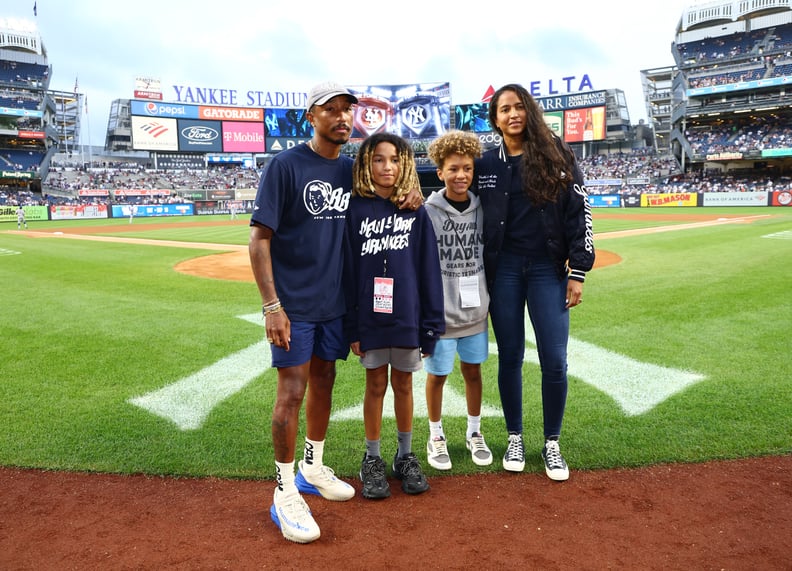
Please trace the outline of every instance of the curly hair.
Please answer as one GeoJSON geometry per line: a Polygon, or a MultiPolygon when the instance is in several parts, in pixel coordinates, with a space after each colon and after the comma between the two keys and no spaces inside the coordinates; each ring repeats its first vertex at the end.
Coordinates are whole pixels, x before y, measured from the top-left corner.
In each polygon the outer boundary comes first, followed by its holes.
{"type": "Polygon", "coordinates": [[[476,135],[470,132],[456,130],[452,130],[447,132],[431,142],[428,149],[428,156],[437,167],[442,169],[445,160],[452,154],[457,154],[474,158],[479,158],[482,153],[481,143],[476,135]]]}
{"type": "Polygon", "coordinates": [[[526,89],[518,84],[507,84],[497,90],[490,101],[489,112],[490,124],[503,136],[502,130],[497,127],[497,115],[498,101],[505,91],[513,91],[524,105],[527,113],[526,127],[523,133],[522,154],[523,166],[522,170],[524,190],[534,204],[543,204],[555,201],[558,195],[573,178],[573,155],[566,145],[559,145],[559,140],[543,120],[543,110],[526,89]]]}
{"type": "Polygon", "coordinates": [[[371,198],[375,196],[375,188],[372,179],[372,158],[377,145],[384,142],[390,143],[396,148],[400,167],[399,175],[394,186],[394,191],[390,197],[390,201],[398,205],[400,198],[408,194],[414,188],[420,192],[420,185],[418,177],[412,148],[406,140],[396,135],[388,133],[377,133],[367,138],[360,146],[353,167],[353,176],[352,193],[358,196],[371,198]]]}

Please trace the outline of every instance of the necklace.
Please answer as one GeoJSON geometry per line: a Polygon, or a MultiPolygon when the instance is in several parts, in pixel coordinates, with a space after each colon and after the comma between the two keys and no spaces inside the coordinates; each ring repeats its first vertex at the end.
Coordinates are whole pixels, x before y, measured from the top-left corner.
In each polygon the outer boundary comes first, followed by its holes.
{"type": "Polygon", "coordinates": [[[337,150],[334,157],[328,157],[320,153],[315,147],[313,143],[313,138],[307,142],[308,147],[316,154],[320,157],[326,159],[333,160],[339,156],[341,145],[337,146],[337,150]]]}

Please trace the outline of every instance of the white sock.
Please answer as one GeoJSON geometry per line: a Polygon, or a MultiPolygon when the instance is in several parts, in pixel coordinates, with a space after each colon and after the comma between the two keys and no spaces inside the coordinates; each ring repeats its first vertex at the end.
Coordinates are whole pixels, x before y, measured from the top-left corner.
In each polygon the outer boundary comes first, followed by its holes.
{"type": "Polygon", "coordinates": [[[480,433],[481,431],[480,429],[481,415],[475,416],[467,415],[467,429],[466,436],[469,440],[472,437],[473,433],[480,433]]]}
{"type": "Polygon", "coordinates": [[[441,437],[445,438],[441,419],[438,421],[429,421],[430,434],[430,438],[434,438],[441,437]]]}
{"type": "Polygon", "coordinates": [[[324,440],[320,441],[314,441],[307,438],[305,440],[303,468],[309,473],[314,473],[320,470],[323,465],[323,456],[324,440]]]}
{"type": "Polygon", "coordinates": [[[282,462],[275,462],[276,468],[276,481],[279,489],[286,494],[299,493],[294,482],[295,477],[294,466],[294,462],[280,463],[282,462]]]}

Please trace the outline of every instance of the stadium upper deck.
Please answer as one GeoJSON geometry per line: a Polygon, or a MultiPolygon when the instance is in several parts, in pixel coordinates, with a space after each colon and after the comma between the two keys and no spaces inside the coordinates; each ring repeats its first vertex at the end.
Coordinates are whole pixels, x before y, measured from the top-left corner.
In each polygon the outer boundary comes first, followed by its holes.
{"type": "Polygon", "coordinates": [[[730,0],[693,6],[683,12],[672,49],[677,67],[671,90],[671,149],[686,171],[755,172],[788,173],[792,168],[792,142],[789,136],[792,126],[792,94],[788,93],[787,85],[792,82],[792,2],[788,0],[730,0]]]}

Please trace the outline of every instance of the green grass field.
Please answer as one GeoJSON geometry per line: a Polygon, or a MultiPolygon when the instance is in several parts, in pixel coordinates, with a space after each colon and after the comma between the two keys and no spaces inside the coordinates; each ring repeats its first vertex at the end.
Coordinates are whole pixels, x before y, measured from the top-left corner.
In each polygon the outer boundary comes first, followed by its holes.
{"type": "MultiPolygon", "coordinates": [[[[159,247],[18,235],[14,223],[0,224],[0,279],[3,301],[0,341],[0,465],[68,470],[270,479],[274,471],[269,425],[277,375],[269,367],[255,284],[193,277],[172,270],[179,261],[216,252],[174,247],[159,247]]],[[[792,396],[788,347],[792,330],[792,210],[780,208],[595,209],[596,249],[619,254],[622,262],[590,272],[584,290],[585,303],[573,310],[570,349],[570,388],[561,447],[572,470],[579,470],[782,454],[792,452],[792,396]],[[753,221],[622,237],[606,237],[605,232],[672,224],[648,218],[660,214],[761,216],[753,221]]],[[[356,474],[364,447],[362,418],[363,370],[354,357],[339,364],[334,410],[324,461],[348,478],[356,474]]],[[[231,223],[199,228],[185,226],[184,222],[223,221],[225,217],[84,222],[88,226],[125,225],[125,236],[229,244],[247,244],[247,226],[231,223]],[[150,222],[169,223],[168,229],[144,231],[135,227],[150,222]]],[[[464,449],[463,385],[457,371],[446,389],[444,421],[456,474],[501,469],[499,458],[486,470],[473,465],[464,449]]],[[[527,344],[525,372],[526,471],[541,471],[541,410],[535,349],[527,344]]],[[[497,458],[505,449],[505,432],[496,385],[497,357],[493,354],[484,366],[485,382],[483,430],[497,458]]],[[[422,374],[415,377],[414,449],[423,460],[427,433],[422,374]]],[[[395,423],[387,402],[383,434],[383,455],[395,452],[395,423]]],[[[76,222],[32,222],[29,230],[75,226],[76,222]]]]}

